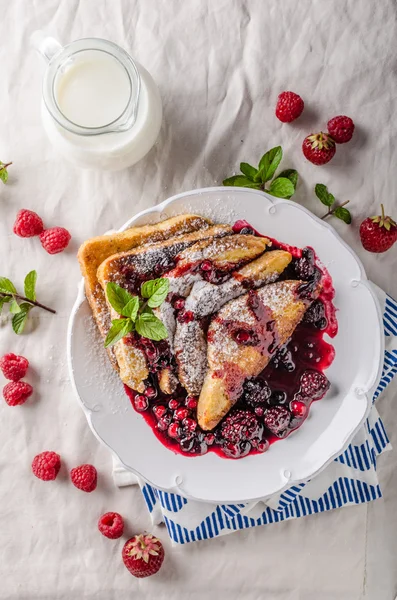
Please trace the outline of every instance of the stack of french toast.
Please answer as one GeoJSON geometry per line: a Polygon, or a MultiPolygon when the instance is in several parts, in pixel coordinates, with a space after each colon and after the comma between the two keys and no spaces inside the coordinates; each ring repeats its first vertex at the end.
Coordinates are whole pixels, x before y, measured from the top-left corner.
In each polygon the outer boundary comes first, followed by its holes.
{"type": "Polygon", "coordinates": [[[101,335],[106,339],[112,320],[120,317],[107,299],[106,291],[109,283],[113,283],[138,296],[142,282],[162,277],[169,281],[167,298],[153,311],[166,327],[167,339],[147,344],[136,333],[127,335],[108,349],[109,358],[124,384],[141,395],[149,384],[154,385],[165,395],[171,396],[182,387],[187,396],[197,398],[197,420],[203,431],[212,431],[238,400],[245,382],[261,373],[277,350],[287,342],[309,306],[320,291],[315,284],[308,294],[304,281],[285,278],[285,272],[293,257],[288,251],[273,248],[271,241],[248,230],[236,233],[229,224],[215,224],[199,215],[183,214],[160,222],[90,239],[81,246],[78,256],[85,282],[86,296],[101,335]],[[148,349],[156,354],[155,366],[148,349]]]}

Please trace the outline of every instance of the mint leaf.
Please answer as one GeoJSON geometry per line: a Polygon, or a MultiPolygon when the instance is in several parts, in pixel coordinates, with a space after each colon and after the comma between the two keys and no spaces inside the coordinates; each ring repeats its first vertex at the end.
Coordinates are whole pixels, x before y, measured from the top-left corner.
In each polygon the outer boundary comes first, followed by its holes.
{"type": "Polygon", "coordinates": [[[168,293],[169,287],[169,280],[166,278],[157,278],[159,279],[150,280],[142,284],[141,289],[141,296],[144,298],[148,298],[148,307],[154,308],[160,306],[165,299],[168,293]]]}
{"type": "Polygon", "coordinates": [[[261,181],[264,183],[272,178],[276,170],[282,159],[283,154],[281,146],[277,146],[264,154],[261,159],[259,163],[258,169],[260,176],[261,181]]]}
{"type": "Polygon", "coordinates": [[[0,179],[4,184],[7,183],[8,179],[8,172],[6,168],[2,168],[2,164],[4,163],[0,163],[0,179]]]}
{"type": "Polygon", "coordinates": [[[297,185],[298,179],[298,174],[296,170],[294,169],[286,169],[280,173],[278,177],[281,178],[287,178],[293,183],[295,190],[297,185]]]}
{"type": "Polygon", "coordinates": [[[244,176],[238,175],[225,179],[222,184],[225,186],[234,186],[252,188],[256,189],[260,189],[260,183],[253,183],[251,180],[244,176]]]}
{"type": "Polygon", "coordinates": [[[21,311],[20,307],[14,297],[11,301],[9,309],[12,314],[17,314],[21,312],[21,311]]]}
{"type": "Polygon", "coordinates": [[[117,284],[112,282],[108,282],[106,288],[106,294],[109,302],[114,309],[118,314],[122,314],[122,311],[124,308],[133,297],[129,292],[117,284]]]}
{"type": "Polygon", "coordinates": [[[106,349],[106,347],[113,345],[133,330],[134,326],[131,319],[116,319],[112,321],[112,325],[106,337],[104,345],[106,349]]]}
{"type": "Polygon", "coordinates": [[[36,299],[36,294],[35,290],[37,278],[37,271],[33,270],[27,274],[24,281],[24,292],[26,297],[30,300],[35,301],[36,299]]]}
{"type": "Polygon", "coordinates": [[[22,303],[19,307],[21,311],[14,315],[12,319],[12,327],[14,331],[18,335],[22,333],[25,327],[28,315],[28,314],[32,306],[26,303],[22,303]]]}
{"type": "Polygon", "coordinates": [[[167,330],[162,321],[153,315],[146,313],[142,313],[138,318],[135,324],[137,333],[143,337],[156,341],[168,338],[168,334],[167,330]]]}
{"type": "Polygon", "coordinates": [[[334,216],[345,222],[346,224],[350,224],[352,220],[349,210],[343,207],[338,207],[333,211],[334,216]]]}
{"type": "Polygon", "coordinates": [[[135,321],[138,312],[139,306],[139,297],[135,296],[131,298],[131,299],[123,308],[120,314],[121,314],[126,317],[128,317],[133,321],[135,321]]]}
{"type": "Polygon", "coordinates": [[[290,198],[294,193],[295,189],[293,184],[290,180],[286,178],[278,177],[271,182],[270,187],[268,191],[271,195],[282,198],[290,198]]]}
{"type": "Polygon", "coordinates": [[[331,207],[335,201],[335,199],[333,195],[328,192],[327,188],[328,187],[323,184],[316,184],[315,189],[315,191],[316,195],[323,204],[328,207],[331,207]]]}
{"type": "Polygon", "coordinates": [[[254,181],[254,177],[255,177],[258,171],[256,168],[247,163],[243,162],[241,163],[240,164],[240,169],[241,171],[249,180],[254,181]]]}
{"type": "Polygon", "coordinates": [[[17,291],[15,287],[11,281],[7,278],[3,277],[0,277],[0,293],[4,293],[13,294],[17,293],[17,291]]]}

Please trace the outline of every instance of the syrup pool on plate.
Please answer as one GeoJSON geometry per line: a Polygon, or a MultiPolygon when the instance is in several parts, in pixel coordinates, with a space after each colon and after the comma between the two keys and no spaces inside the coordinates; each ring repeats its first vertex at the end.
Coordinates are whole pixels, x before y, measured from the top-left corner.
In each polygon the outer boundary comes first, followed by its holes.
{"type": "MultiPolygon", "coordinates": [[[[330,385],[324,373],[334,359],[334,347],[324,340],[324,334],[334,338],[337,332],[337,322],[333,303],[334,291],[330,275],[317,258],[312,248],[299,249],[272,239],[272,249],[282,249],[291,252],[293,260],[279,279],[303,280],[300,293],[307,295],[321,276],[322,287],[319,297],[313,301],[288,342],[274,353],[272,359],[258,377],[246,381],[241,397],[217,427],[211,432],[201,431],[196,416],[197,398],[189,397],[180,385],[174,395],[167,396],[158,389],[156,372],[164,367],[175,368],[174,358],[166,341],[156,342],[142,339],[138,341],[146,355],[151,375],[144,394],[137,394],[126,386],[125,389],[135,409],[141,413],[159,440],[171,450],[189,456],[197,456],[212,451],[224,458],[241,458],[249,454],[263,453],[274,442],[284,438],[302,425],[309,414],[311,403],[324,397],[330,385]]],[[[246,222],[238,221],[233,228],[236,233],[261,235],[246,222]]],[[[178,315],[183,318],[183,298],[172,301],[178,315]]],[[[250,344],[249,332],[242,332],[239,343],[250,344]]],[[[207,278],[210,265],[206,265],[202,276],[207,278]]]]}

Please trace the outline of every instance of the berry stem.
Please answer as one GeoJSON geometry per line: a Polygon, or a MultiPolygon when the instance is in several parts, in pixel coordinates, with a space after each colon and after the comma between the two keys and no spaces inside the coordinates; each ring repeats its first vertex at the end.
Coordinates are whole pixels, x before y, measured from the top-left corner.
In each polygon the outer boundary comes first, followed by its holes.
{"type": "Polygon", "coordinates": [[[36,301],[30,300],[27,298],[17,293],[17,294],[0,293],[0,297],[3,297],[16,298],[31,305],[36,306],[53,314],[57,314],[55,310],[44,305],[36,301]]]}
{"type": "Polygon", "coordinates": [[[328,216],[332,215],[337,208],[342,207],[349,203],[350,201],[348,200],[339,205],[334,207],[333,209],[329,208],[327,213],[321,217],[322,220],[326,219],[328,216]]]}

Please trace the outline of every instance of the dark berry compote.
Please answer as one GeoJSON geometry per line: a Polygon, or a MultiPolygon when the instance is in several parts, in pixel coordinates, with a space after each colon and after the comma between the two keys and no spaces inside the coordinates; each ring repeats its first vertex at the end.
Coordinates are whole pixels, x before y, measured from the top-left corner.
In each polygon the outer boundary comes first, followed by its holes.
{"type": "MultiPolygon", "coordinates": [[[[166,367],[175,372],[176,366],[167,341],[155,342],[143,338],[138,342],[146,355],[150,372],[144,394],[138,394],[125,387],[136,411],[140,412],[161,442],[173,451],[189,456],[197,456],[212,451],[225,458],[240,458],[253,454],[265,452],[273,442],[286,437],[294,430],[300,427],[308,415],[311,403],[324,397],[330,385],[324,373],[334,359],[334,347],[324,340],[324,333],[333,338],[337,332],[337,322],[333,303],[334,291],[330,275],[317,258],[313,249],[309,247],[299,249],[272,239],[272,245],[268,251],[282,249],[292,253],[292,261],[280,278],[286,280],[303,280],[299,292],[300,296],[309,298],[314,288],[321,284],[321,292],[308,308],[303,319],[287,343],[278,349],[271,361],[258,377],[247,380],[244,385],[243,393],[233,407],[212,432],[202,431],[197,422],[196,413],[198,398],[188,396],[180,384],[174,394],[166,395],[159,390],[157,373],[166,367]]],[[[247,221],[237,221],[233,227],[235,233],[261,236],[247,221]]],[[[184,312],[184,298],[175,298],[172,303],[179,320],[187,318],[184,312]]],[[[212,267],[206,263],[203,267],[203,278],[207,279],[212,267]]],[[[244,344],[250,343],[242,331],[240,338],[234,338],[244,344]]],[[[221,283],[225,278],[214,278],[211,283],[221,283]]]]}

